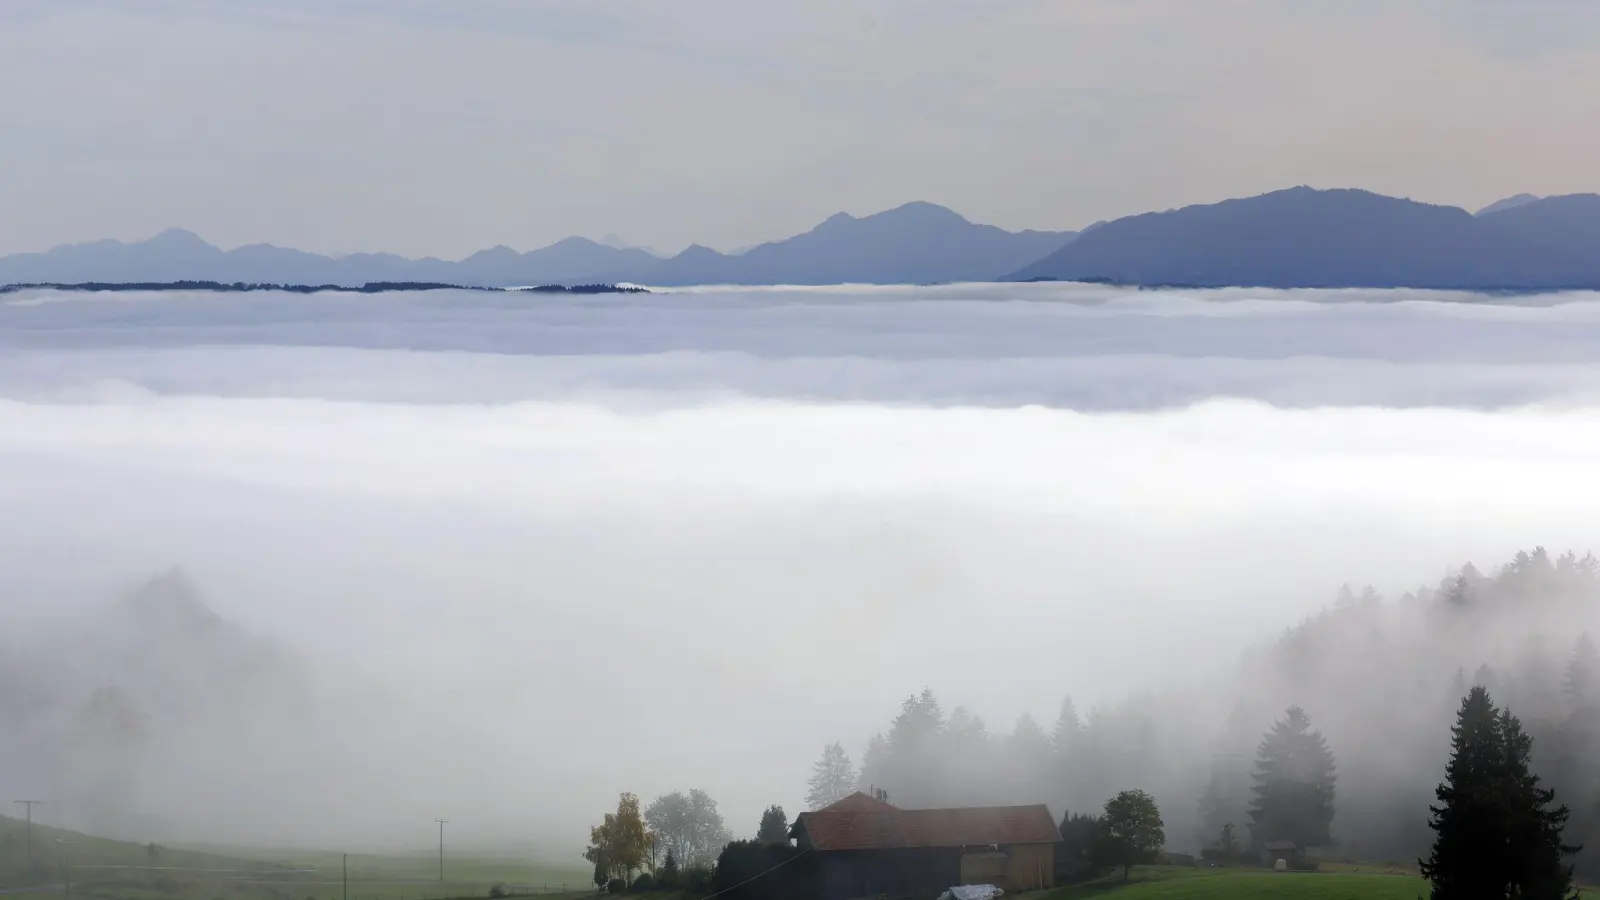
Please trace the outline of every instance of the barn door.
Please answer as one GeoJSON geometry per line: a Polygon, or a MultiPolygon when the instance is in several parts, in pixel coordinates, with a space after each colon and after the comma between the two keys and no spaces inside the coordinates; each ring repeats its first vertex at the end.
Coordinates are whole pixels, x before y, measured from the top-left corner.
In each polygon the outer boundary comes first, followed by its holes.
{"type": "Polygon", "coordinates": [[[961,859],[961,882],[966,885],[991,884],[1010,889],[1004,882],[1008,859],[1006,853],[993,851],[964,853],[961,859]]]}

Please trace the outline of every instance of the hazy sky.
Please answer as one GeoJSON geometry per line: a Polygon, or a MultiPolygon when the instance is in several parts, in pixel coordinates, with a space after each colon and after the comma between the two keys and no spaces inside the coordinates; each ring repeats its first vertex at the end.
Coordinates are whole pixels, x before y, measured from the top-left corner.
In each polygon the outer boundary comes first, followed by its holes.
{"type": "Polygon", "coordinates": [[[1557,193],[1600,189],[1592,161],[1600,155],[1600,8],[1591,0],[1204,0],[549,0],[144,0],[10,0],[0,5],[0,253],[103,237],[142,238],[171,225],[190,228],[227,247],[261,240],[322,251],[383,250],[454,257],[498,242],[527,250],[575,233],[674,249],[694,240],[724,248],[799,232],[839,209],[863,214],[921,198],[1006,227],[1071,228],[1107,217],[1294,186],[1355,186],[1473,208],[1514,192],[1557,193]]]}

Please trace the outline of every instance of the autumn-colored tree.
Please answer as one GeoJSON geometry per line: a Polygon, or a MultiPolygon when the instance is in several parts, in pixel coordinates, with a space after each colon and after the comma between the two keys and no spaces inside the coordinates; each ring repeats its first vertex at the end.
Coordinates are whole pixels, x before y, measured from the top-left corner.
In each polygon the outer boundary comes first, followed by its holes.
{"type": "Polygon", "coordinates": [[[592,828],[589,848],[585,851],[585,858],[596,865],[597,871],[603,869],[625,883],[631,881],[633,874],[643,868],[649,848],[650,836],[644,824],[637,795],[624,792],[620,797],[616,813],[606,814],[601,825],[592,828]]]}

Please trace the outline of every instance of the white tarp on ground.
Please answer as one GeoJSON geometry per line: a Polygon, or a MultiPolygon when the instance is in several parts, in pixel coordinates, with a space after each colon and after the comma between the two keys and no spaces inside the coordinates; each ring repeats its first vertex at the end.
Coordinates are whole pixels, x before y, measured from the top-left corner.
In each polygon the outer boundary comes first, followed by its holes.
{"type": "Polygon", "coordinates": [[[982,885],[966,885],[952,887],[942,894],[938,900],[996,900],[1004,895],[1004,891],[991,883],[982,885]]]}

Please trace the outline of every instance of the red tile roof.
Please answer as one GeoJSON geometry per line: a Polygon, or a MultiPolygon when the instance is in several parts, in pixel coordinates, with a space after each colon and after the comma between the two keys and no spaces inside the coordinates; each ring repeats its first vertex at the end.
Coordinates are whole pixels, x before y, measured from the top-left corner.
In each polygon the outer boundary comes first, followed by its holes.
{"type": "Polygon", "coordinates": [[[1030,806],[875,811],[861,812],[826,810],[801,814],[798,822],[813,848],[820,852],[851,850],[1055,843],[1062,840],[1056,825],[1045,805],[1030,806]]]}
{"type": "Polygon", "coordinates": [[[854,812],[858,813],[895,811],[897,808],[863,792],[857,791],[815,812],[854,812]]]}

